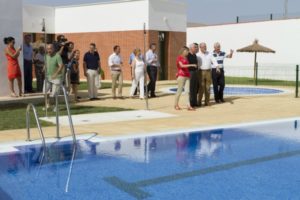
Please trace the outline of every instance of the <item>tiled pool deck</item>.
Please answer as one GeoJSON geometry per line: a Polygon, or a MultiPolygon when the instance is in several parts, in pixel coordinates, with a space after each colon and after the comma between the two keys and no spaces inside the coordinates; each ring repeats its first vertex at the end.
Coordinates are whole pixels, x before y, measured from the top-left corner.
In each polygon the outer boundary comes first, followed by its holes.
{"type": "MultiPolygon", "coordinates": [[[[195,111],[189,111],[185,110],[177,111],[173,109],[174,99],[174,95],[168,94],[158,93],[159,98],[149,99],[149,106],[151,110],[173,115],[177,115],[175,117],[165,118],[149,119],[134,121],[123,121],[82,125],[75,125],[75,130],[77,134],[96,133],[103,137],[145,134],[153,132],[170,131],[178,129],[195,128],[211,126],[218,126],[228,124],[233,124],[258,121],[294,117],[300,116],[300,99],[294,98],[294,92],[287,94],[267,96],[252,96],[230,97],[226,98],[226,103],[216,105],[212,103],[210,107],[204,107],[200,108],[195,111]]],[[[138,110],[145,110],[145,102],[138,99],[112,100],[110,97],[110,89],[100,90],[102,99],[99,101],[88,101],[80,103],[79,105],[117,107],[128,108],[138,110]]],[[[10,141],[25,140],[26,136],[26,129],[16,130],[0,131],[0,142],[10,141]]],[[[44,133],[46,137],[51,137],[55,136],[55,127],[44,127],[44,133]]],[[[158,89],[168,87],[175,82],[162,82],[158,84],[158,89]]],[[[61,135],[65,136],[70,134],[68,126],[61,127],[61,135]]],[[[32,129],[33,138],[38,138],[37,130],[32,129]]],[[[124,96],[128,96],[129,88],[124,88],[123,92],[124,96]]],[[[181,98],[181,107],[184,108],[185,97],[181,98]]],[[[83,91],[81,96],[87,93],[83,91]]]]}

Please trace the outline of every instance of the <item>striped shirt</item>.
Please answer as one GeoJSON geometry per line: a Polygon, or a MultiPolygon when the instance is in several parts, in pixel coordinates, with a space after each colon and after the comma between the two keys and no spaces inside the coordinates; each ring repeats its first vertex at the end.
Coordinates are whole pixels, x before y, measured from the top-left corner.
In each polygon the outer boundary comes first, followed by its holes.
{"type": "MultiPolygon", "coordinates": [[[[219,65],[219,68],[224,68],[224,60],[227,56],[228,55],[224,52],[220,51],[219,53],[214,52],[213,55],[217,61],[219,65]]],[[[212,67],[215,68],[215,66],[212,67]]]]}

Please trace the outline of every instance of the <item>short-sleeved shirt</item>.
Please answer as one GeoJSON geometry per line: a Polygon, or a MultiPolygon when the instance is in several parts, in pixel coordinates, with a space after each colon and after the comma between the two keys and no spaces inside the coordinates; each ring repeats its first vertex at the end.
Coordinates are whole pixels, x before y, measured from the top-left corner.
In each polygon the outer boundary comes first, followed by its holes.
{"type": "Polygon", "coordinates": [[[108,59],[108,64],[111,70],[113,71],[117,71],[122,70],[118,67],[112,67],[115,65],[121,65],[123,62],[121,56],[118,54],[114,53],[110,55],[108,59]]]}
{"type": "Polygon", "coordinates": [[[45,60],[45,55],[44,55],[40,53],[39,53],[35,56],[34,60],[35,62],[35,66],[41,68],[44,66],[45,60]]]}
{"type": "Polygon", "coordinates": [[[184,65],[190,64],[189,63],[188,59],[180,55],[179,57],[178,55],[176,62],[178,71],[176,75],[176,77],[180,76],[185,77],[190,77],[190,73],[188,68],[184,68],[180,66],[179,62],[180,62],[184,65]]]}
{"type": "Polygon", "coordinates": [[[218,65],[217,61],[213,55],[207,51],[203,53],[203,52],[199,51],[201,52],[197,53],[198,61],[198,67],[202,70],[210,70],[212,68],[216,68],[218,65]]]}
{"type": "Polygon", "coordinates": [[[101,67],[99,65],[100,57],[98,53],[99,52],[90,53],[92,52],[87,52],[84,56],[84,62],[86,63],[87,69],[96,70],[97,70],[101,67]]]}
{"type": "MultiPolygon", "coordinates": [[[[59,66],[63,64],[61,56],[57,53],[53,56],[46,55],[48,56],[46,56],[47,70],[47,75],[49,79],[50,80],[51,80],[54,73],[58,70],[59,66]]],[[[63,71],[62,69],[58,75],[57,74],[57,79],[61,79],[63,75],[63,71]]]]}
{"type": "Polygon", "coordinates": [[[33,55],[33,49],[31,45],[24,44],[23,47],[23,57],[25,60],[32,61],[33,55]]]}
{"type": "Polygon", "coordinates": [[[213,55],[217,61],[219,65],[220,68],[224,68],[224,59],[226,58],[227,54],[224,52],[220,51],[219,53],[214,52],[213,55]]]}
{"type": "Polygon", "coordinates": [[[157,61],[158,57],[157,54],[150,49],[150,51],[149,49],[146,53],[146,62],[148,66],[153,66],[160,67],[160,64],[158,60],[157,61]],[[156,62],[152,62],[155,60],[157,60],[156,62]]]}
{"type": "MultiPolygon", "coordinates": [[[[198,61],[197,56],[198,55],[194,54],[189,53],[187,57],[187,58],[189,62],[189,64],[193,64],[198,65],[198,61]]],[[[198,69],[194,67],[189,67],[189,69],[188,67],[189,71],[195,71],[198,69]]]]}

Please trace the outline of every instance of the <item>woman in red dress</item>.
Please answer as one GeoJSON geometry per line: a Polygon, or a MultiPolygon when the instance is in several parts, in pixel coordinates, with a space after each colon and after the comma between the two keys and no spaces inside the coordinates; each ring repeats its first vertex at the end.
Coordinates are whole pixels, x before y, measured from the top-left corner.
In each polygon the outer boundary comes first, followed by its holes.
{"type": "Polygon", "coordinates": [[[4,42],[7,46],[5,50],[5,54],[7,59],[7,68],[9,84],[11,95],[13,97],[17,97],[17,96],[14,89],[14,80],[17,79],[19,91],[19,96],[24,96],[24,95],[22,91],[22,85],[21,72],[18,60],[18,58],[22,49],[21,48],[21,47],[16,50],[14,46],[15,44],[15,39],[12,37],[7,37],[9,38],[4,38],[4,42]]]}
{"type": "Polygon", "coordinates": [[[176,75],[178,84],[178,87],[177,92],[175,98],[175,109],[177,110],[181,110],[178,103],[182,92],[185,87],[185,93],[187,97],[186,99],[187,107],[188,110],[195,110],[194,108],[190,106],[189,91],[190,79],[190,75],[188,67],[197,67],[197,65],[193,64],[189,64],[187,57],[189,51],[188,47],[184,47],[180,49],[180,54],[177,58],[176,62],[178,71],[176,75]]]}

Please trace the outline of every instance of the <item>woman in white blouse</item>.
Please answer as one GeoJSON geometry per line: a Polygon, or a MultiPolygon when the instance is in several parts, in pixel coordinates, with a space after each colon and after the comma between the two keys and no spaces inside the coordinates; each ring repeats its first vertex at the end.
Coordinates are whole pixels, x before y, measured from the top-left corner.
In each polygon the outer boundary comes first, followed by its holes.
{"type": "Polygon", "coordinates": [[[139,82],[140,92],[140,99],[144,99],[144,90],[146,67],[145,63],[142,58],[141,55],[141,51],[138,47],[137,49],[135,49],[133,53],[134,53],[135,57],[133,60],[132,65],[132,86],[130,92],[130,97],[134,97],[133,96],[139,82]]]}

